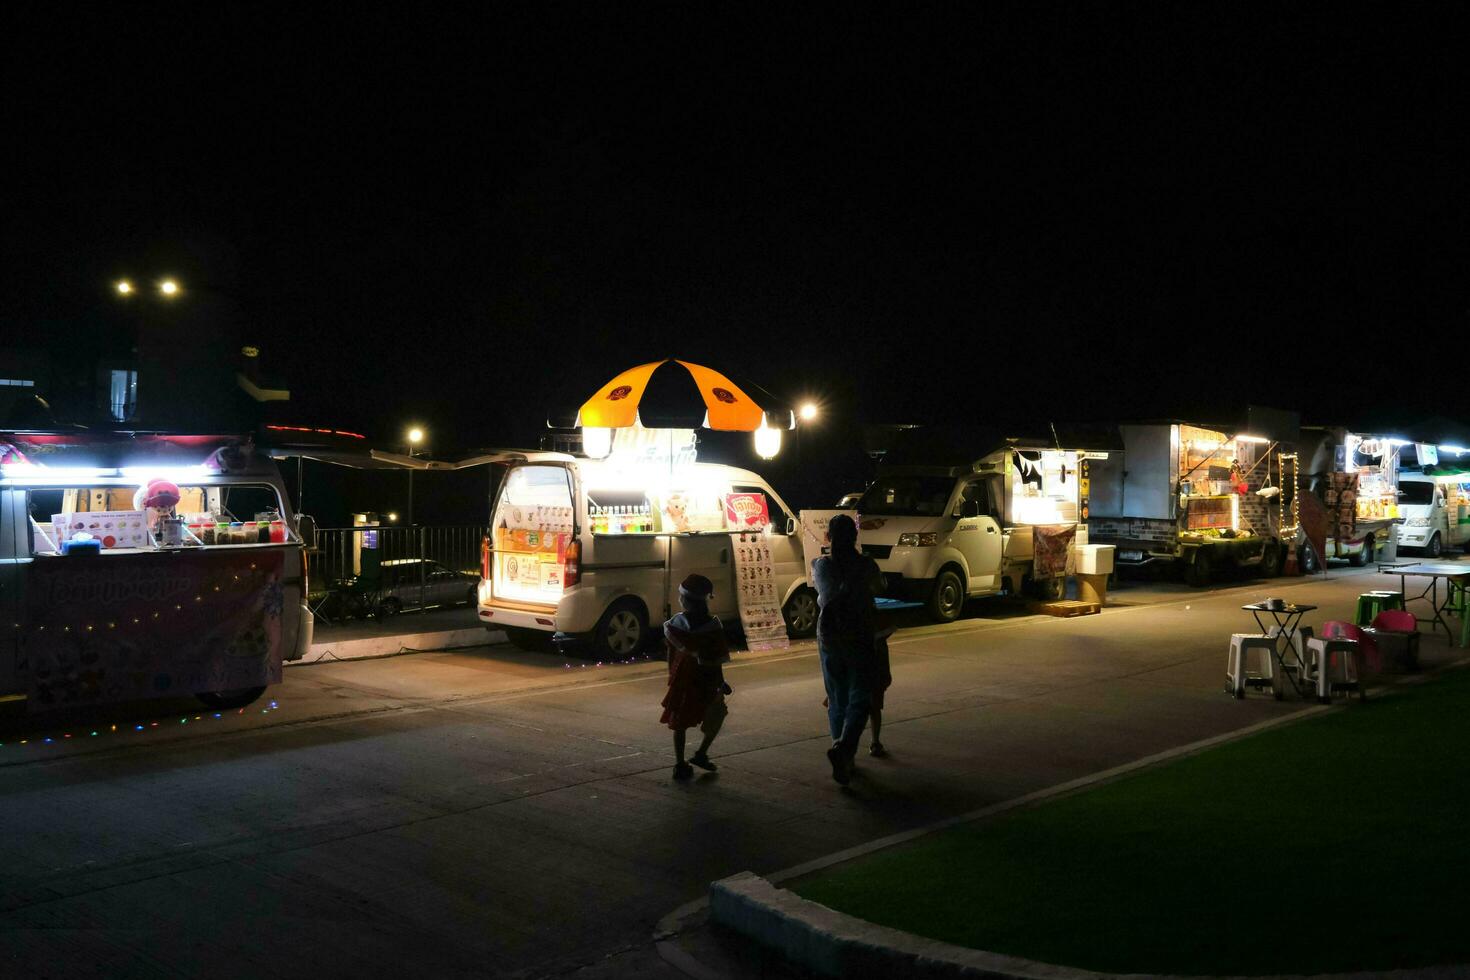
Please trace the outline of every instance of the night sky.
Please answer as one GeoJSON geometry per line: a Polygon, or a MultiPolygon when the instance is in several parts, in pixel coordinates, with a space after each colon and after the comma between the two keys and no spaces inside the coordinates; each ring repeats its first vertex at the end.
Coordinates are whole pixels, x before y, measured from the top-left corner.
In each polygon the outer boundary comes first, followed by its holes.
{"type": "Polygon", "coordinates": [[[207,250],[213,275],[245,311],[271,368],[287,376],[302,421],[363,429],[386,442],[418,420],[443,447],[527,443],[551,411],[574,406],[617,370],[655,357],[682,356],[722,368],[794,400],[810,393],[866,422],[1009,417],[1234,419],[1247,401],[1296,409],[1320,422],[1373,413],[1466,415],[1467,267],[1462,38],[1452,24],[1402,24],[1397,6],[1239,9],[1234,5],[992,7],[969,19],[850,5],[802,15],[740,5],[340,7],[306,16],[300,6],[237,6],[234,15],[152,5],[33,20],[3,14],[4,155],[0,317],[7,330],[51,329],[106,302],[109,278],[182,248],[207,250]]]}

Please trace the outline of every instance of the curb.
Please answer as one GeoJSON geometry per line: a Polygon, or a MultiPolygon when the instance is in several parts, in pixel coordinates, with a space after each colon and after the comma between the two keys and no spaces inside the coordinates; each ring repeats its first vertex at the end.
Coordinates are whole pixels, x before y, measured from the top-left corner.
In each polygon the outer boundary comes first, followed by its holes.
{"type": "Polygon", "coordinates": [[[288,662],[287,666],[298,666],[331,661],[383,658],[405,653],[432,652],[508,642],[504,631],[487,631],[482,625],[473,628],[369,637],[351,640],[315,642],[310,647],[306,657],[298,661],[288,662]]]}

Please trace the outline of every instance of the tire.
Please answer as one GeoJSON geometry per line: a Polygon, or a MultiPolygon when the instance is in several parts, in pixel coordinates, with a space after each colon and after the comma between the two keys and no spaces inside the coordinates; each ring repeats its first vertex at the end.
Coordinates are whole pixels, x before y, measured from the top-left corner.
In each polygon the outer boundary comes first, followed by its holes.
{"type": "Polygon", "coordinates": [[[1303,574],[1315,574],[1321,570],[1321,563],[1315,551],[1310,545],[1304,544],[1299,550],[1299,557],[1298,566],[1303,574]]]}
{"type": "Polygon", "coordinates": [[[466,600],[466,605],[473,607],[478,605],[478,588],[475,586],[471,586],[468,590],[466,600]]]}
{"type": "Polygon", "coordinates": [[[1187,565],[1185,571],[1185,579],[1187,584],[1193,587],[1207,587],[1214,579],[1214,560],[1206,548],[1200,548],[1196,551],[1192,562],[1187,565]]]}
{"type": "Polygon", "coordinates": [[[1441,557],[1443,553],[1443,544],[1440,536],[1437,531],[1431,538],[1425,549],[1426,556],[1431,559],[1437,559],[1441,557]]]}
{"type": "Polygon", "coordinates": [[[1259,566],[1259,573],[1266,578],[1274,578],[1281,574],[1283,559],[1282,547],[1275,540],[1266,542],[1259,566]]]}
{"type": "Polygon", "coordinates": [[[400,600],[393,597],[389,597],[378,604],[376,612],[379,619],[391,618],[399,614],[402,610],[402,604],[400,600]]]}
{"type": "Polygon", "coordinates": [[[952,569],[946,568],[939,573],[926,604],[930,617],[939,622],[946,623],[955,621],[962,614],[965,598],[965,588],[959,574],[952,569]]]}
{"type": "Polygon", "coordinates": [[[1375,547],[1374,535],[1368,535],[1365,540],[1363,548],[1356,554],[1349,556],[1349,564],[1354,567],[1362,567],[1372,560],[1375,547]]]}
{"type": "Polygon", "coordinates": [[[519,649],[531,652],[545,652],[552,650],[551,634],[544,631],[518,627],[503,627],[509,642],[519,649]]]}
{"type": "Polygon", "coordinates": [[[256,701],[266,690],[265,686],[214,692],[200,692],[196,694],[196,698],[207,707],[218,709],[234,709],[243,707],[256,701]]]}
{"type": "Polygon", "coordinates": [[[782,612],[789,636],[794,639],[802,639],[812,637],[816,632],[819,610],[815,591],[804,585],[796,590],[783,608],[782,612]]]}
{"type": "Polygon", "coordinates": [[[593,649],[598,659],[605,661],[627,659],[639,653],[647,643],[649,634],[647,615],[641,604],[625,600],[616,603],[607,610],[595,628],[592,639],[593,649]]]}

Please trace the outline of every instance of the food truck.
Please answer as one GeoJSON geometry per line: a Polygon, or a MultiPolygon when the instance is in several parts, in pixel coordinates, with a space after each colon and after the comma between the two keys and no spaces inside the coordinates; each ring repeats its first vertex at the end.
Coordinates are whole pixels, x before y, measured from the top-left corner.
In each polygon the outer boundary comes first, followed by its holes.
{"type": "Polygon", "coordinates": [[[602,460],[556,452],[502,451],[451,464],[457,467],[489,463],[507,466],[492,508],[490,533],[484,541],[477,610],[486,628],[505,630],[513,643],[533,648],[550,640],[564,645],[590,642],[597,657],[620,660],[638,653],[648,643],[650,627],[678,610],[678,586],[689,573],[705,574],[715,585],[711,611],[729,624],[739,622],[752,649],[814,634],[817,615],[815,593],[807,584],[802,546],[793,512],[761,476],[748,470],[696,460],[692,432],[667,436],[664,451],[615,451],[602,460]]]}
{"type": "Polygon", "coordinates": [[[886,595],[924,603],[931,618],[944,623],[958,618],[967,598],[1027,592],[1047,599],[1061,596],[1075,546],[1086,543],[1088,467],[1118,446],[1112,431],[1064,440],[1056,431],[1043,436],[1018,436],[977,429],[948,429],[909,431],[885,457],[872,483],[857,502],[862,551],[875,559],[884,576],[886,595]]]}
{"type": "Polygon", "coordinates": [[[0,432],[0,605],[8,628],[0,663],[0,695],[24,699],[29,711],[192,695],[213,707],[242,707],[281,679],[282,661],[302,658],[311,641],[313,620],[305,604],[305,554],[277,465],[247,437],[116,432],[0,432]]]}
{"type": "Polygon", "coordinates": [[[1446,547],[1457,547],[1470,554],[1470,469],[1456,472],[1406,472],[1400,475],[1399,511],[1405,522],[1398,530],[1399,546],[1420,549],[1430,558],[1439,558],[1446,547]]]}
{"type": "Polygon", "coordinates": [[[1277,445],[1262,436],[1226,432],[1176,421],[1120,425],[1124,451],[1092,464],[1089,541],[1116,545],[1115,561],[1118,568],[1181,567],[1189,585],[1206,586],[1225,568],[1246,567],[1268,577],[1281,573],[1285,552],[1280,529],[1281,485],[1277,445]]]}
{"type": "MultiPolygon", "coordinates": [[[[1389,542],[1396,526],[1403,523],[1399,500],[1399,466],[1401,449],[1413,443],[1406,439],[1358,433],[1339,427],[1304,429],[1303,475],[1308,488],[1327,512],[1324,559],[1342,559],[1357,567],[1373,560],[1381,547],[1389,542]]],[[[1308,572],[1317,570],[1316,557],[1309,548],[1304,554],[1303,566],[1308,572]]]]}

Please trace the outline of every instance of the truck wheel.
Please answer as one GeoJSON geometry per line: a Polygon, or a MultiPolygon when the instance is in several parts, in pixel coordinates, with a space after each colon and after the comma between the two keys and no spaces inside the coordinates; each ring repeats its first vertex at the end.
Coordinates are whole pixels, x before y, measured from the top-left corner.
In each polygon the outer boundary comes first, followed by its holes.
{"type": "Polygon", "coordinates": [[[219,709],[234,709],[243,707],[252,703],[260,697],[266,690],[265,686],[254,687],[214,692],[200,692],[196,694],[196,698],[207,707],[219,709]]]}
{"type": "Polygon", "coordinates": [[[648,638],[648,627],[646,614],[641,605],[624,599],[610,607],[598,623],[593,633],[593,647],[598,658],[602,660],[620,660],[632,657],[641,651],[648,638]]]}
{"type": "Polygon", "coordinates": [[[803,639],[812,636],[816,631],[819,612],[816,593],[811,588],[803,586],[795,591],[782,610],[789,636],[794,639],[803,639]]]}
{"type": "Polygon", "coordinates": [[[399,614],[402,610],[402,604],[400,600],[396,598],[391,597],[382,601],[378,606],[376,612],[379,619],[391,618],[399,614]]]}
{"type": "Polygon", "coordinates": [[[1193,561],[1185,567],[1185,579],[1187,584],[1193,587],[1201,587],[1208,586],[1213,579],[1213,560],[1208,551],[1202,548],[1195,553],[1193,561]]]}
{"type": "Polygon", "coordinates": [[[1443,545],[1439,534],[1437,531],[1431,538],[1425,550],[1426,556],[1432,559],[1438,559],[1443,554],[1443,545]]]}
{"type": "Polygon", "coordinates": [[[1303,574],[1311,575],[1320,571],[1321,565],[1315,550],[1308,544],[1303,544],[1299,550],[1299,556],[1298,565],[1303,574]]]}
{"type": "Polygon", "coordinates": [[[1260,574],[1264,577],[1271,578],[1279,576],[1281,572],[1283,555],[1281,546],[1276,541],[1268,541],[1265,546],[1259,567],[1260,574]]]}
{"type": "Polygon", "coordinates": [[[505,627],[504,631],[509,641],[519,649],[532,652],[540,652],[549,651],[552,647],[550,633],[542,631],[519,627],[505,627]]]}
{"type": "Polygon", "coordinates": [[[934,586],[926,605],[930,616],[937,621],[946,623],[956,620],[963,610],[965,595],[964,585],[959,575],[953,569],[943,569],[937,577],[934,586]]]}
{"type": "Polygon", "coordinates": [[[1374,553],[1375,543],[1373,535],[1369,535],[1365,539],[1363,547],[1358,553],[1348,557],[1349,564],[1354,567],[1362,567],[1370,561],[1371,561],[1374,553]]]}

